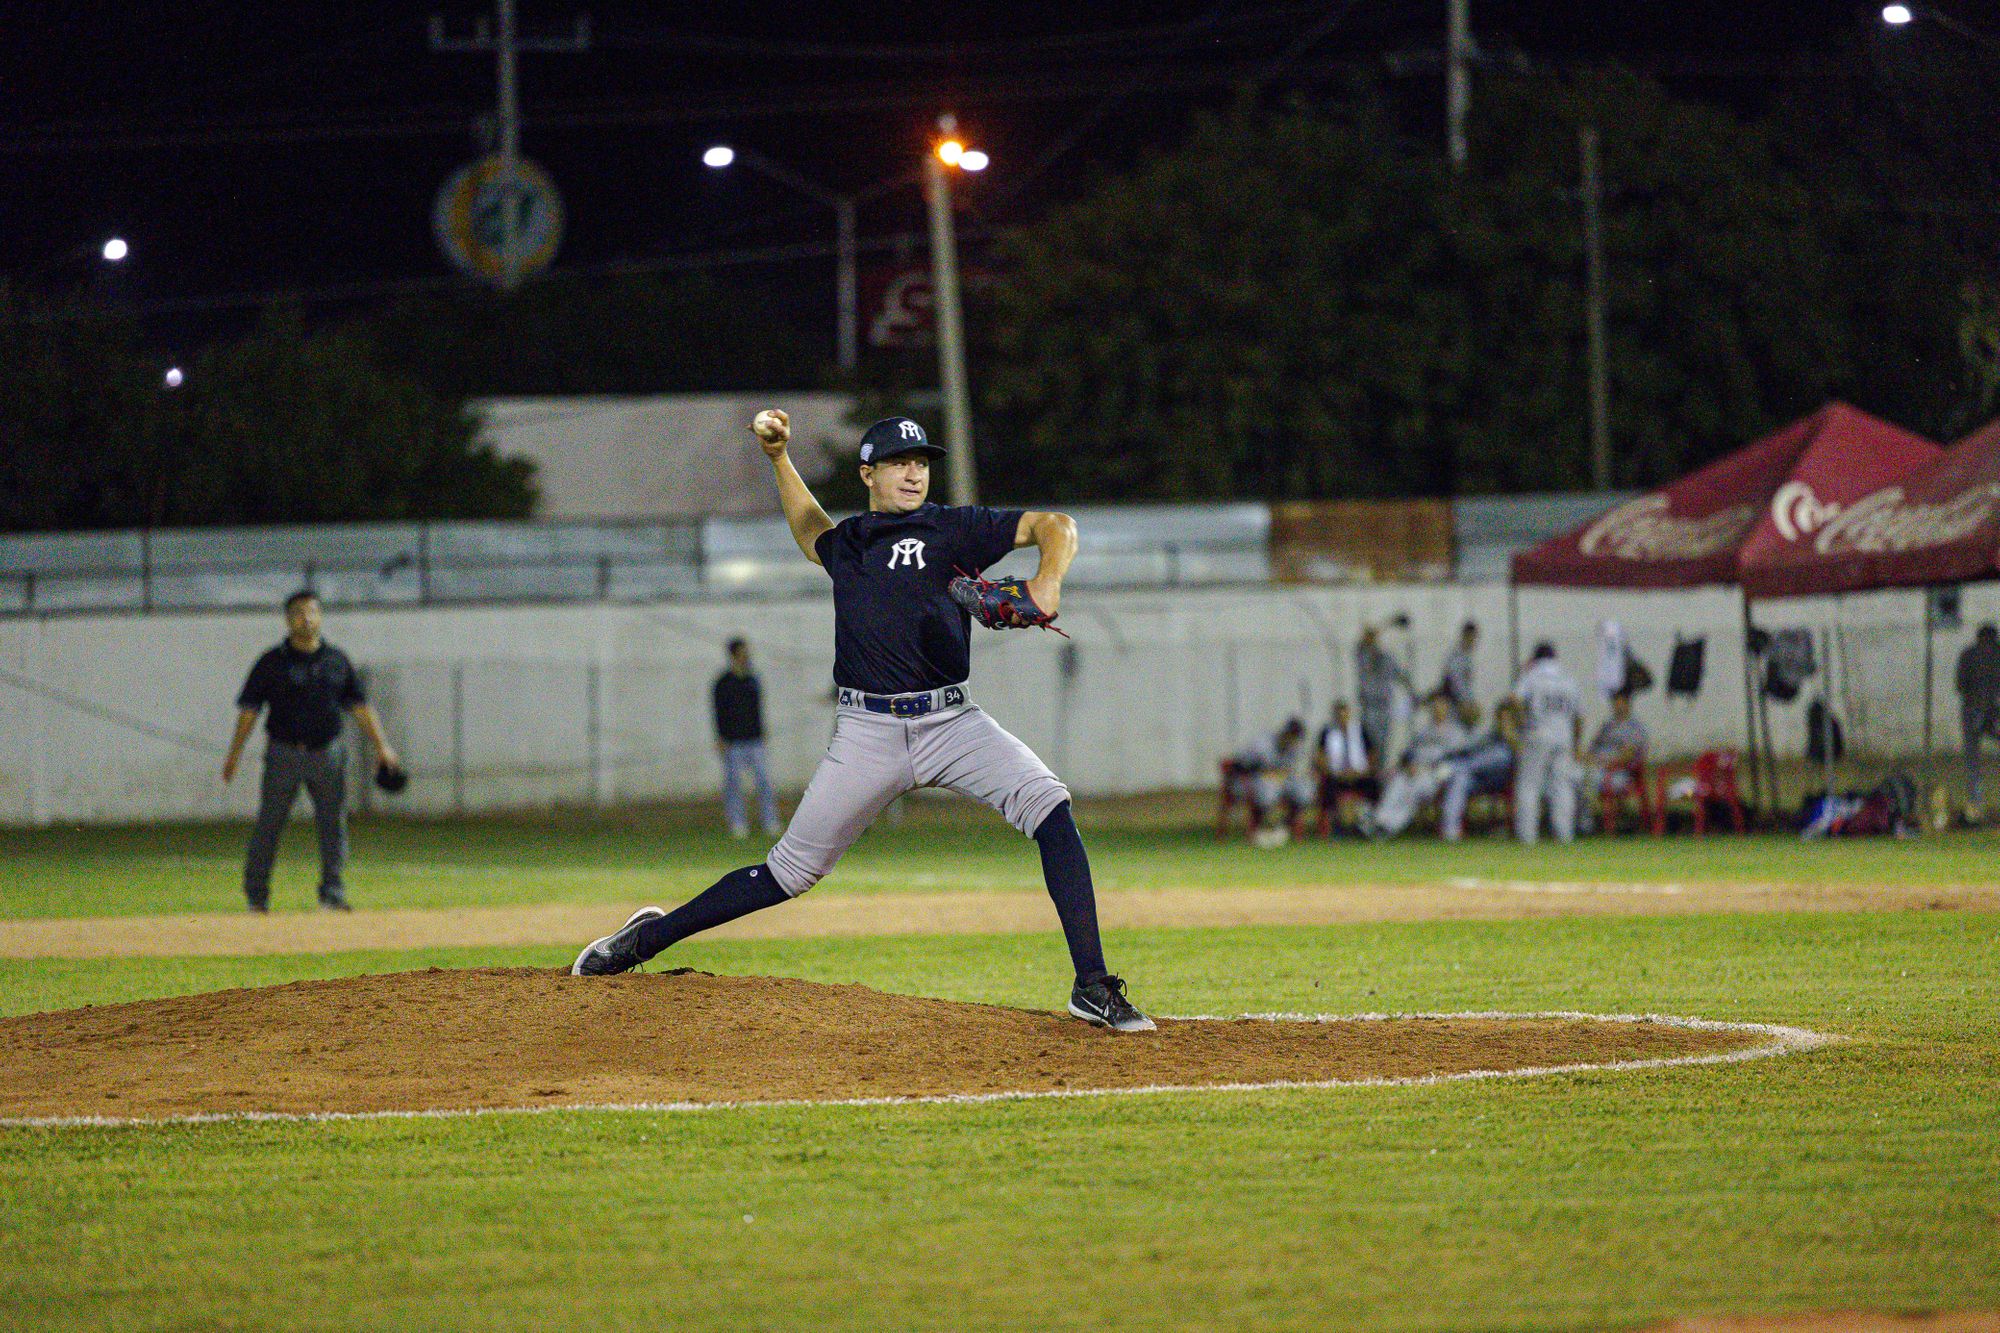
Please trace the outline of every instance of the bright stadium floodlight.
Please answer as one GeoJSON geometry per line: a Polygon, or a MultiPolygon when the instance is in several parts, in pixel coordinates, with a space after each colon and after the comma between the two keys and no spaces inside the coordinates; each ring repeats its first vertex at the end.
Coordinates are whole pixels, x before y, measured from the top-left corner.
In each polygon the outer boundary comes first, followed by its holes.
{"type": "Polygon", "coordinates": [[[1881,12],[1882,21],[1891,26],[1900,26],[1908,24],[1913,21],[1914,15],[1911,7],[1900,3],[1893,3],[1885,6],[1881,12]]]}
{"type": "Polygon", "coordinates": [[[125,240],[119,237],[112,237],[103,244],[101,253],[104,260],[111,263],[118,263],[126,259],[129,253],[129,245],[125,240]]]}
{"type": "Polygon", "coordinates": [[[990,163],[990,158],[985,152],[978,150],[966,150],[961,156],[958,164],[961,169],[968,172],[976,172],[984,170],[990,163]]]}
{"type": "Polygon", "coordinates": [[[938,159],[949,166],[956,166],[960,164],[966,152],[965,146],[958,140],[948,138],[937,145],[936,152],[938,159]]]}
{"type": "Polygon", "coordinates": [[[707,149],[702,156],[703,164],[708,167],[718,169],[729,167],[734,161],[736,156],[734,149],[727,145],[716,145],[707,149]]]}

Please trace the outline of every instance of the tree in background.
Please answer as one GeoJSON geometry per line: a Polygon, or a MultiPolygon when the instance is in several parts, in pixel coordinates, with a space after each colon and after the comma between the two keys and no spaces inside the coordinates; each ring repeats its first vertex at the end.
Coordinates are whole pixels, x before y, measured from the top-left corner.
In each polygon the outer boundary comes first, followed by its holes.
{"type": "Polygon", "coordinates": [[[785,302],[749,279],[720,283],[705,273],[557,277],[528,283],[508,294],[470,287],[439,295],[403,299],[348,326],[379,349],[379,361],[448,398],[577,394],[646,394],[685,391],[720,391],[813,385],[826,351],[783,315],[785,302]]]}
{"type": "Polygon", "coordinates": [[[534,505],[531,462],[498,457],[460,406],[380,367],[368,342],[343,332],[307,334],[295,311],[269,311],[251,336],[207,350],[192,362],[180,387],[166,388],[157,362],[138,354],[130,327],[103,317],[0,321],[0,523],[11,530],[336,521],[403,518],[526,517],[534,505]]]}
{"type": "Polygon", "coordinates": [[[1412,150],[1366,96],[1339,110],[1248,111],[1202,121],[1184,147],[1157,156],[1003,244],[1005,279],[982,314],[991,352],[983,382],[995,461],[983,471],[1024,493],[1109,498],[1388,495],[1573,488],[1589,484],[1578,128],[1601,130],[1616,485],[1639,485],[1672,477],[1844,392],[1893,418],[1905,407],[1892,380],[1870,375],[1877,345],[1860,325],[1896,305],[1896,327],[1933,329],[1949,348],[1956,312],[1936,307],[1936,283],[1872,289],[1825,226],[1806,186],[1782,164],[1768,133],[1712,108],[1673,101],[1653,82],[1615,70],[1558,80],[1496,78],[1483,83],[1471,174],[1454,178],[1430,149],[1412,150]]]}
{"type": "Polygon", "coordinates": [[[0,529],[95,528],[127,523],[153,506],[160,484],[156,462],[162,424],[157,402],[162,389],[159,369],[138,354],[134,327],[107,312],[45,306],[0,288],[0,529]]]}
{"type": "Polygon", "coordinates": [[[477,438],[477,425],[458,402],[435,395],[412,379],[383,370],[371,343],[346,331],[306,333],[296,311],[280,307],[268,312],[250,337],[203,353],[189,373],[183,478],[166,521],[275,523],[411,518],[527,517],[534,505],[533,465],[524,459],[504,459],[477,438]]]}
{"type": "Polygon", "coordinates": [[[1990,146],[2000,134],[2000,67],[1965,37],[1927,22],[1908,32],[1871,24],[1831,68],[1846,73],[1794,85],[1770,114],[1772,147],[1784,168],[1805,183],[1847,301],[1847,325],[1853,344],[1849,397],[1883,404],[1884,413],[1941,441],[1961,436],[2000,411],[2000,216],[1992,207],[2000,177],[1990,146]]]}

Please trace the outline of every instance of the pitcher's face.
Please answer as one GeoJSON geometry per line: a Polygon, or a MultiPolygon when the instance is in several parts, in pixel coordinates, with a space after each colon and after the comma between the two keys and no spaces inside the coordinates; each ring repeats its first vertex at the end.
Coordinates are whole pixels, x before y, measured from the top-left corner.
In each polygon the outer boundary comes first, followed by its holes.
{"type": "Polygon", "coordinates": [[[888,457],[871,465],[861,465],[861,477],[870,494],[870,509],[875,512],[904,513],[912,512],[926,503],[930,481],[930,458],[919,453],[888,457]]]}

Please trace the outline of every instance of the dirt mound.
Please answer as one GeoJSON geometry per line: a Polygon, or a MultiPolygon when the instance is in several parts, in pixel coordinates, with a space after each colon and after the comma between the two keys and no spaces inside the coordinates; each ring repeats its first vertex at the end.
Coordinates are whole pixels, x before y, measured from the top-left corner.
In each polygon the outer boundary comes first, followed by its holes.
{"type": "Polygon", "coordinates": [[[1156,1034],[1110,1035],[1058,1014],[885,994],[859,986],[679,971],[587,979],[539,969],[428,970],[215,993],[0,1019],[0,1119],[97,1116],[140,1119],[212,1113],[300,1113],[906,1097],[1381,1079],[1716,1055],[1771,1043],[1764,1032],[1582,1017],[1414,1017],[1342,1021],[1163,1020],[1156,1034]]]}
{"type": "Polygon", "coordinates": [[[1841,1311],[1768,1316],[1706,1316],[1681,1319],[1654,1326],[1648,1333],[2000,1333],[2000,1312],[1972,1312],[1905,1314],[1841,1311]]]}

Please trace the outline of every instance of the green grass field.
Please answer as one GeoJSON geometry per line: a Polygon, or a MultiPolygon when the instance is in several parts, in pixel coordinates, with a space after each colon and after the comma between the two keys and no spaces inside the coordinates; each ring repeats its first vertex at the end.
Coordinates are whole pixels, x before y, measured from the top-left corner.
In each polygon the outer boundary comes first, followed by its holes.
{"type": "MultiPolygon", "coordinates": [[[[1114,932],[1107,944],[1140,1000],[1164,1012],[1577,1009],[1794,1023],[1850,1038],[1826,1051],[1747,1064],[1433,1086],[918,1106],[0,1131],[0,1326],[48,1328],[491,1328],[632,1319],[668,1327],[1598,1329],[1705,1311],[2000,1308],[2000,930],[1991,914],[1930,912],[1722,915],[1114,932]]],[[[1827,847],[1781,839],[1619,840],[1529,851],[1499,842],[1318,845],[1263,855],[1169,822],[1099,820],[1086,826],[1100,882],[1112,888],[1497,878],[1988,883],[1998,842],[1984,835],[1827,847]]],[[[670,898],[753,856],[674,811],[607,818],[363,825],[356,833],[355,900],[377,907],[670,898]]],[[[232,910],[241,828],[0,833],[0,915],[13,918],[232,910]]],[[[780,974],[1049,1009],[1067,986],[1059,937],[1045,934],[686,943],[673,961],[717,971],[780,974]]],[[[566,964],[574,946],[534,949],[100,961],[0,960],[0,1009],[8,1013],[427,965],[566,964]]],[[[821,893],[1038,885],[1033,849],[1005,827],[918,814],[869,836],[821,893]]],[[[310,899],[306,830],[295,829],[279,881],[280,906],[310,899]]]]}

